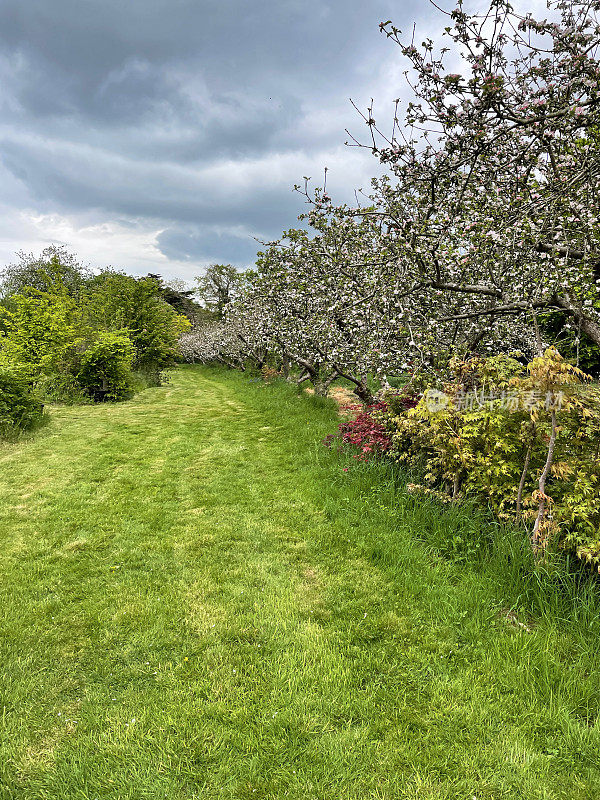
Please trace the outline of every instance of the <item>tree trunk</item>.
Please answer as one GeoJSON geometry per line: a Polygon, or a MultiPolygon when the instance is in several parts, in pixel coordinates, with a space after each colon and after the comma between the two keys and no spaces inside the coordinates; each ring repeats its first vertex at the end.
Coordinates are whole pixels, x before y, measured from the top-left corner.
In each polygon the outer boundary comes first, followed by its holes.
{"type": "Polygon", "coordinates": [[[353,385],[353,392],[361,401],[364,405],[372,405],[374,402],[374,398],[368,386],[366,377],[362,377],[359,379],[350,374],[344,372],[336,366],[336,377],[341,377],[350,381],[353,385]]]}
{"type": "Polygon", "coordinates": [[[452,498],[453,502],[457,499],[460,489],[463,470],[459,468],[455,474],[453,485],[452,498]]]}
{"type": "Polygon", "coordinates": [[[553,462],[554,451],[557,434],[557,419],[556,410],[552,408],[551,415],[551,433],[546,461],[538,482],[539,498],[539,507],[532,534],[532,544],[535,552],[537,552],[540,546],[540,529],[544,519],[546,508],[546,499],[545,488],[546,480],[553,462]]]}
{"type": "Polygon", "coordinates": [[[330,387],[333,382],[338,376],[338,372],[333,372],[326,380],[318,379],[312,380],[315,392],[315,395],[322,396],[327,396],[330,387]]]}
{"type": "Polygon", "coordinates": [[[553,298],[555,304],[572,315],[580,327],[581,332],[585,333],[595,344],[600,346],[600,324],[586,316],[581,307],[572,301],[568,294],[561,296],[556,296],[553,298]]]}
{"type": "Polygon", "coordinates": [[[324,397],[327,395],[328,387],[324,381],[317,379],[313,383],[314,391],[315,395],[324,397]]]}
{"type": "Polygon", "coordinates": [[[540,330],[535,312],[532,307],[531,313],[534,327],[536,343],[537,353],[538,357],[542,357],[544,353],[543,344],[540,330]]]}
{"type": "Polygon", "coordinates": [[[521,520],[521,515],[522,497],[527,476],[533,445],[533,438],[529,444],[526,454],[524,465],[518,489],[516,508],[516,521],[518,524],[521,520]]]}
{"type": "Polygon", "coordinates": [[[355,382],[355,385],[353,389],[353,393],[366,405],[372,405],[374,401],[373,395],[365,382],[361,381],[362,382],[355,382]]]}
{"type": "Polygon", "coordinates": [[[243,362],[240,362],[237,364],[226,359],[221,356],[217,357],[217,361],[230,369],[235,370],[239,370],[243,372],[245,371],[245,366],[243,362]]]}

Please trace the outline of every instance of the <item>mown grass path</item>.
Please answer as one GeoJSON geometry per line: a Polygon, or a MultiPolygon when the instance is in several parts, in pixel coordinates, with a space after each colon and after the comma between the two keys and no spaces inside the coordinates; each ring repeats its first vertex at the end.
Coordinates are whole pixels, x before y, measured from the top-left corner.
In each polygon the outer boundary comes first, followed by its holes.
{"type": "Polygon", "coordinates": [[[225,372],[188,367],[174,372],[170,384],[120,405],[53,409],[51,424],[28,441],[0,448],[1,692],[0,799],[5,800],[280,798],[461,798],[582,799],[600,797],[598,658],[593,632],[574,634],[559,620],[541,619],[531,633],[505,623],[497,613],[506,601],[485,576],[437,558],[416,538],[422,528],[454,524],[403,496],[393,502],[377,488],[373,472],[357,467],[344,472],[339,457],[319,444],[335,424],[335,411],[327,402],[297,397],[287,385],[268,386],[225,372]]]}

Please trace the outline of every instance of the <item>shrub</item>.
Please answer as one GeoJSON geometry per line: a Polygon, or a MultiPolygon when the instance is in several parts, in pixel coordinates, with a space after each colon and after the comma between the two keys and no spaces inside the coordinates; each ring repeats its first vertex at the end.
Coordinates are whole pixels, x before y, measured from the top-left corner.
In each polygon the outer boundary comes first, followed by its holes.
{"type": "Polygon", "coordinates": [[[472,498],[490,508],[501,519],[527,523],[530,530],[534,549],[542,552],[551,542],[600,568],[600,396],[597,389],[586,387],[587,376],[564,360],[556,350],[550,348],[544,356],[533,359],[525,371],[520,363],[505,356],[452,363],[454,380],[446,384],[443,391],[428,390],[416,407],[404,412],[385,410],[376,415],[392,443],[386,451],[390,458],[423,475],[422,491],[454,499],[472,498]]]}
{"type": "Polygon", "coordinates": [[[57,379],[68,374],[74,350],[82,340],[81,321],[79,312],[73,299],[65,294],[54,294],[27,288],[10,298],[5,307],[0,307],[0,364],[19,365],[19,371],[24,373],[33,385],[45,378],[57,379]]]}
{"type": "Polygon", "coordinates": [[[359,412],[355,418],[345,422],[340,425],[336,434],[329,435],[324,442],[330,448],[336,440],[342,444],[358,450],[353,457],[364,461],[373,456],[382,455],[388,452],[392,444],[392,439],[381,416],[400,413],[417,405],[419,396],[411,391],[404,389],[399,390],[391,389],[384,394],[385,401],[365,406],[358,404],[348,404],[341,407],[343,411],[353,413],[359,412]]]}
{"type": "Polygon", "coordinates": [[[133,369],[144,374],[149,383],[160,384],[162,370],[174,365],[179,355],[178,338],[191,327],[187,318],[179,314],[163,299],[160,286],[154,278],[137,278],[111,270],[105,270],[88,282],[83,304],[85,317],[92,327],[126,335],[134,345],[134,356],[133,369]]]}
{"type": "Polygon", "coordinates": [[[32,391],[31,386],[25,373],[14,366],[0,365],[0,437],[7,438],[21,431],[31,428],[43,418],[43,405],[32,391]]]}
{"type": "Polygon", "coordinates": [[[408,410],[408,409],[416,407],[419,401],[420,395],[409,389],[405,388],[395,390],[389,390],[385,392],[384,399],[390,413],[398,414],[408,410]]]}
{"type": "Polygon", "coordinates": [[[176,312],[164,298],[165,288],[157,277],[137,278],[110,270],[92,276],[63,249],[52,247],[44,251],[39,259],[21,254],[19,263],[3,270],[0,291],[4,296],[0,304],[0,365],[18,365],[19,372],[44,400],[55,402],[79,402],[123,399],[135,390],[162,383],[164,370],[174,364],[179,355],[178,339],[190,326],[189,320],[176,312]]]}
{"type": "Polygon", "coordinates": [[[128,337],[122,334],[106,332],[100,332],[95,340],[89,342],[78,355],[73,366],[73,374],[77,384],[93,401],[119,401],[131,396],[133,392],[133,384],[132,365],[135,355],[134,345],[128,337]]]}
{"type": "Polygon", "coordinates": [[[386,403],[376,403],[361,410],[355,419],[343,423],[338,427],[338,432],[327,437],[324,444],[331,447],[336,440],[357,450],[354,457],[360,460],[366,460],[370,457],[387,453],[391,446],[392,440],[383,423],[374,417],[375,412],[388,412],[388,407],[386,403]]]}

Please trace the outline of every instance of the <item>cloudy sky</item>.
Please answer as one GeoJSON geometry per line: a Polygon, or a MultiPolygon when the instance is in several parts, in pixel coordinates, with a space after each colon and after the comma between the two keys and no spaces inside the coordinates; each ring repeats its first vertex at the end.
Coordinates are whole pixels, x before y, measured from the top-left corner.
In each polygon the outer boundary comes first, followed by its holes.
{"type": "Polygon", "coordinates": [[[375,97],[378,120],[392,115],[392,98],[406,94],[402,74],[405,65],[397,48],[380,35],[378,22],[392,18],[402,29],[428,33],[446,24],[425,0],[219,0],[1,0],[0,11],[0,267],[11,261],[16,250],[37,252],[52,242],[65,244],[92,266],[112,265],[138,275],[151,271],[189,280],[210,262],[229,262],[243,267],[252,263],[258,246],[253,237],[274,238],[303,211],[302,198],[291,190],[306,174],[320,184],[327,165],[329,191],[344,201],[352,198],[354,189],[367,186],[378,165],[369,153],[344,146],[346,126],[361,137],[367,130],[348,100],[351,96],[361,108],[375,97]]]}

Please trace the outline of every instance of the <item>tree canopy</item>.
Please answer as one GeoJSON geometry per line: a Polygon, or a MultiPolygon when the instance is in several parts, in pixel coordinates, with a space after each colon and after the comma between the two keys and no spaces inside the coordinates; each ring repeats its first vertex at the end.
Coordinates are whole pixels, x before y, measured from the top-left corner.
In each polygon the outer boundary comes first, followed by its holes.
{"type": "Polygon", "coordinates": [[[234,266],[227,264],[214,264],[209,266],[204,274],[196,279],[197,285],[196,293],[205,307],[220,319],[223,317],[224,309],[238,294],[242,284],[242,276],[234,266]]]}
{"type": "Polygon", "coordinates": [[[39,256],[22,252],[17,253],[17,261],[5,267],[0,273],[0,295],[6,298],[18,293],[26,287],[33,288],[39,291],[64,291],[73,296],[77,296],[85,282],[90,276],[90,271],[64,246],[51,245],[43,250],[39,256]]]}

